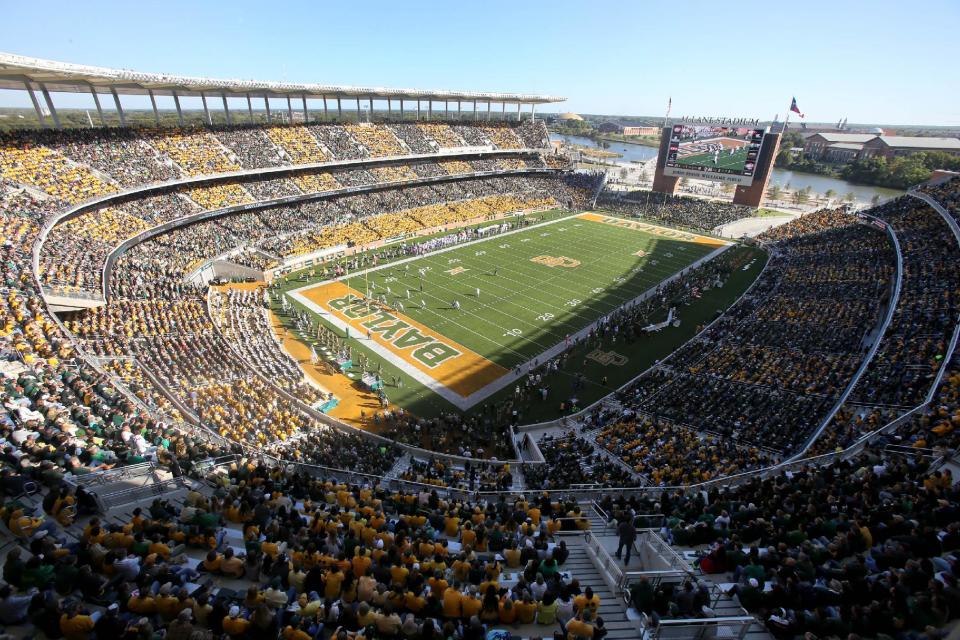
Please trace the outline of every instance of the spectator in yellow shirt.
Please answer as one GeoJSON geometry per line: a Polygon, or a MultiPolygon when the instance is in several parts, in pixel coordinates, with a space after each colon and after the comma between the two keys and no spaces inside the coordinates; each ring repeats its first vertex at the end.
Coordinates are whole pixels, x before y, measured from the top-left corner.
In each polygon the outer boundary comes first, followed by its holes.
{"type": "Polygon", "coordinates": [[[220,562],[219,572],[224,575],[237,578],[243,577],[245,573],[244,561],[235,555],[233,549],[228,547],[225,551],[220,562]]]}
{"type": "Polygon", "coordinates": [[[326,573],[325,582],[324,594],[326,598],[333,599],[338,598],[340,594],[342,584],[345,578],[344,573],[338,569],[326,573]]]}
{"type": "Polygon", "coordinates": [[[240,617],[240,608],[235,605],[230,608],[227,616],[222,621],[223,632],[232,638],[239,638],[245,634],[250,624],[248,620],[240,617]]]}
{"type": "Polygon", "coordinates": [[[525,592],[522,600],[514,602],[514,607],[517,612],[517,622],[521,624],[529,624],[534,622],[536,614],[537,605],[532,599],[531,595],[527,592],[525,592]]]}
{"type": "Polygon", "coordinates": [[[66,640],[88,640],[91,636],[97,620],[100,616],[100,611],[93,615],[87,614],[80,604],[76,603],[66,612],[60,617],[60,629],[66,640]]]}
{"type": "Polygon", "coordinates": [[[460,618],[462,613],[462,595],[459,591],[459,583],[455,582],[453,587],[447,588],[444,592],[442,597],[443,609],[443,614],[445,618],[450,619],[460,618]]]}
{"type": "Polygon", "coordinates": [[[482,603],[479,597],[477,597],[476,588],[471,585],[469,593],[463,595],[461,602],[462,617],[467,618],[474,616],[479,615],[482,607],[482,603]]]}

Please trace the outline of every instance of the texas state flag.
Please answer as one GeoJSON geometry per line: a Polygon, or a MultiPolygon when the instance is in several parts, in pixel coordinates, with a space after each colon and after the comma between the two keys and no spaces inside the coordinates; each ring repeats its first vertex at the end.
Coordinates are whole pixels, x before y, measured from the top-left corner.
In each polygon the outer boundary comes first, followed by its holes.
{"type": "Polygon", "coordinates": [[[804,118],[804,114],[800,111],[797,105],[797,102],[795,97],[793,97],[791,102],[790,111],[796,113],[800,116],[798,117],[804,118]]]}

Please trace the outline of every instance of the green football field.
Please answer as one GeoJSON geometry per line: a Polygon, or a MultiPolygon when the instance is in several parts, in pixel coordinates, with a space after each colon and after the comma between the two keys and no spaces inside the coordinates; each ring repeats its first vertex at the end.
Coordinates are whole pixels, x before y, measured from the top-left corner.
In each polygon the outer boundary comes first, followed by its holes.
{"type": "Polygon", "coordinates": [[[399,311],[441,335],[467,347],[491,361],[508,368],[526,362],[716,249],[716,246],[669,239],[645,232],[576,217],[425,256],[403,264],[353,276],[346,283],[356,291],[382,297],[399,311]]]}
{"type": "MultiPolygon", "coordinates": [[[[554,222],[412,259],[398,259],[374,271],[354,273],[345,283],[361,297],[369,290],[372,296],[385,295],[394,312],[506,369],[530,360],[572,334],[717,249],[713,246],[679,239],[684,233],[649,224],[650,232],[586,220],[558,210],[531,216],[554,222]],[[422,296],[420,269],[424,269],[422,296]],[[450,308],[457,300],[459,311],[450,308]]],[[[531,422],[555,418],[604,396],[677,348],[730,304],[745,290],[761,271],[767,255],[760,249],[737,245],[726,250],[729,275],[725,287],[710,289],[677,310],[681,325],[626,341],[612,337],[571,346],[564,367],[543,377],[551,392],[546,402],[527,397],[518,407],[520,421],[531,422]],[[579,375],[586,384],[574,392],[573,382],[579,375]],[[575,395],[578,403],[562,403],[575,395]]],[[[366,370],[380,371],[389,401],[425,418],[460,410],[410,374],[409,368],[373,350],[362,332],[353,331],[348,342],[353,351],[354,364],[348,373],[355,381],[362,375],[357,356],[367,361],[366,370]]],[[[323,274],[306,269],[284,276],[277,284],[278,292],[311,291],[329,282],[323,274]]],[[[293,313],[284,312],[276,296],[273,309],[300,340],[321,350],[322,345],[312,336],[296,331],[293,313]]],[[[302,311],[343,337],[343,328],[328,323],[328,317],[290,297],[293,310],[302,311]]],[[[515,397],[513,384],[496,392],[485,404],[515,397]]],[[[665,320],[669,304],[664,302],[651,318],[651,323],[665,320]]],[[[614,216],[609,219],[634,227],[646,224],[636,219],[625,221],[614,216]]],[[[413,245],[440,235],[407,239],[413,245]]]]}
{"type": "Polygon", "coordinates": [[[699,154],[678,158],[676,162],[681,165],[698,166],[739,171],[742,171],[747,157],[747,147],[744,147],[730,155],[728,150],[721,150],[719,155],[717,164],[713,164],[713,153],[707,153],[699,154]]]}

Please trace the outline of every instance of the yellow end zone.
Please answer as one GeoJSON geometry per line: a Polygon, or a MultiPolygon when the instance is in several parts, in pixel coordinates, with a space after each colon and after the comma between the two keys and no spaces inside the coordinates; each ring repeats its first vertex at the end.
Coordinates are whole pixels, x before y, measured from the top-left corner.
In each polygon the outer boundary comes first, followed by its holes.
{"type": "Polygon", "coordinates": [[[580,219],[644,232],[669,239],[690,242],[718,247],[728,245],[726,241],[718,239],[642,222],[613,217],[595,213],[583,213],[575,216],[580,219]]]}
{"type": "Polygon", "coordinates": [[[357,337],[366,337],[369,333],[370,338],[408,365],[414,367],[457,394],[465,398],[508,373],[507,369],[443,336],[404,314],[375,305],[361,293],[338,281],[324,284],[300,292],[303,296],[349,326],[357,337]]]}

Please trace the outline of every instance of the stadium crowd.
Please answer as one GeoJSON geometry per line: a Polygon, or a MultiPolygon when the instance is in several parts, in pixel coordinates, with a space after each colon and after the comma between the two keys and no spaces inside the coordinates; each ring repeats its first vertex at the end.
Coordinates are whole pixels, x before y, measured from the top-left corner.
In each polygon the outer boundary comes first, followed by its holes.
{"type": "Polygon", "coordinates": [[[887,294],[893,274],[892,251],[883,233],[857,223],[852,216],[833,210],[807,215],[794,227],[788,222],[768,238],[775,243],[769,264],[752,289],[708,329],[683,347],[628,391],[628,401],[643,413],[677,422],[742,443],[790,453],[803,444],[835,402],[858,367],[868,345],[865,340],[881,319],[882,300],[887,294]]]}
{"type": "MultiPolygon", "coordinates": [[[[489,629],[520,624],[562,625],[568,638],[604,637],[598,597],[562,570],[567,552],[556,533],[589,526],[578,505],[544,493],[532,500],[457,501],[427,488],[414,493],[325,481],[325,466],[383,477],[401,456],[395,445],[330,428],[287,397],[312,405],[326,399],[269,338],[261,292],[209,291],[182,278],[204,260],[250,244],[241,260],[261,267],[287,248],[358,244],[527,208],[588,203],[597,180],[500,177],[350,196],[196,223],[132,248],[119,259],[106,305],[66,317],[67,335],[50,315],[31,276],[30,251],[45,217],[65,206],[136,184],[238,168],[358,156],[385,156],[466,144],[514,148],[545,144],[542,124],[320,126],[5,134],[0,141],[0,233],[2,393],[0,489],[7,497],[0,518],[18,543],[4,563],[0,623],[30,623],[49,637],[277,638],[288,640],[373,636],[483,638],[489,629]],[[180,472],[209,457],[257,452],[212,475],[214,489],[189,493],[184,504],[156,500],[150,509],[99,519],[91,495],[63,484],[64,478],[151,460],[180,472]],[[24,495],[29,480],[43,487],[38,505],[24,495]],[[99,358],[97,367],[76,355],[78,346],[99,358]],[[300,465],[267,465],[272,456],[300,465]]],[[[663,534],[676,545],[708,545],[698,564],[704,573],[733,572],[732,594],[779,638],[803,635],[920,638],[960,616],[957,563],[960,499],[949,471],[931,469],[931,459],[956,448],[960,411],[960,372],[944,355],[957,321],[957,243],[948,225],[928,205],[901,198],[871,211],[893,227],[903,254],[903,289],[874,361],[822,441],[841,448],[932,394],[934,402],[885,439],[854,456],[728,485],[713,482],[700,493],[668,489],[651,498],[605,497],[604,510],[663,514],[663,534]],[[943,386],[933,390],[932,379],[946,367],[943,386]],[[907,456],[881,445],[906,444],[907,456]]],[[[888,301],[894,260],[885,234],[834,209],[810,214],[761,236],[772,252],[767,269],[747,295],[717,321],[618,397],[622,407],[594,415],[596,433],[541,438],[545,463],[522,470],[526,485],[556,491],[576,484],[673,486],[707,481],[771,463],[799,449],[851,380],[888,301]]],[[[155,224],[206,208],[306,190],[295,178],[192,189],[77,217],[54,229],[40,273],[43,284],[96,289],[97,267],[114,244],[155,224]]],[[[545,373],[574,364],[558,359],[524,375],[516,401],[486,405],[467,418],[451,412],[429,422],[390,411],[384,433],[396,441],[481,458],[498,449],[545,373]]],[[[508,491],[520,477],[511,465],[412,460],[399,477],[437,487],[508,491]]],[[[679,304],[746,266],[719,260],[662,289],[650,302],[611,316],[603,331],[637,332],[666,303],[679,304]]],[[[687,227],[711,229],[739,211],[700,201],[666,199],[653,205],[613,204],[620,211],[687,227]]],[[[641,582],[631,590],[635,608],[660,618],[682,612],[694,584],[674,595],[641,582]]],[[[337,184],[422,177],[420,169],[408,168],[324,174],[337,184]]],[[[957,181],[925,189],[957,216],[957,181]]],[[[422,165],[451,174],[465,169],[454,161],[422,165]]],[[[457,242],[458,231],[435,242],[457,242]]]]}
{"type": "Polygon", "coordinates": [[[929,391],[930,382],[940,367],[944,365],[943,358],[957,322],[960,278],[955,266],[960,258],[960,248],[954,235],[944,220],[930,207],[913,198],[899,198],[874,209],[873,213],[891,225],[897,235],[903,256],[903,274],[900,295],[890,325],[884,334],[877,354],[852,395],[853,401],[869,404],[911,407],[919,403],[929,391]]]}
{"type": "Polygon", "coordinates": [[[626,193],[618,191],[604,190],[598,200],[598,205],[611,211],[674,227],[688,228],[708,232],[722,225],[747,217],[753,216],[754,212],[751,208],[726,202],[683,196],[671,196],[652,191],[641,191],[626,193]]]}
{"type": "MultiPolygon", "coordinates": [[[[398,165],[381,168],[337,171],[335,179],[330,172],[298,174],[291,179],[276,178],[253,180],[190,188],[123,204],[122,209],[109,207],[95,209],[54,227],[41,253],[41,272],[46,285],[67,291],[100,289],[103,263],[107,255],[120,243],[151,227],[207,209],[213,209],[250,203],[256,200],[277,198],[337,189],[342,185],[357,186],[387,182],[407,181],[419,177],[410,166],[398,165]]],[[[505,177],[469,181],[463,184],[441,183],[403,190],[397,189],[338,199],[348,204],[359,218],[375,213],[418,206],[445,198],[456,200],[467,198],[473,193],[486,195],[505,194],[517,189],[530,190],[527,185],[540,184],[539,191],[550,191],[549,184],[535,178],[516,179],[505,177]]],[[[330,233],[336,238],[345,235],[326,226],[336,215],[329,213],[319,215],[317,237],[308,234],[300,241],[292,231],[305,231],[313,220],[294,221],[290,215],[275,221],[277,209],[273,207],[257,217],[263,221],[256,239],[268,243],[263,248],[269,252],[290,255],[281,248],[285,244],[292,245],[290,252],[300,253],[328,246],[330,233]]],[[[361,235],[354,242],[362,244],[376,239],[380,233],[373,229],[374,236],[367,235],[359,223],[350,228],[361,235]]],[[[337,208],[335,204],[316,202],[297,205],[305,210],[337,208]]],[[[580,198],[576,189],[568,189],[561,195],[568,200],[580,198]]],[[[420,163],[418,167],[435,167],[438,174],[444,171],[433,163],[420,163]]],[[[456,168],[465,172],[473,170],[462,161],[456,168]]],[[[420,228],[411,226],[398,232],[411,232],[420,228]]],[[[458,213],[450,221],[462,218],[458,213]]],[[[234,216],[226,225],[233,225],[234,216]]]]}

